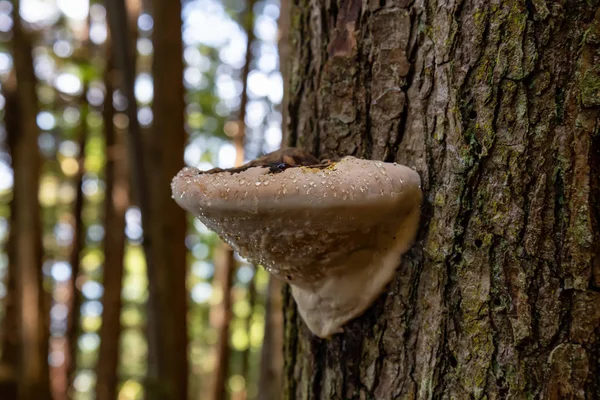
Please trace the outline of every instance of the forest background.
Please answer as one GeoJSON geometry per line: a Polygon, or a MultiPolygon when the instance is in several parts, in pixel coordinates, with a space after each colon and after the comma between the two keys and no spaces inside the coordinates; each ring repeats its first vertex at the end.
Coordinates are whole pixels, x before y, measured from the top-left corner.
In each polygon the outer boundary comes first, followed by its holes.
{"type": "Polygon", "coordinates": [[[0,6],[0,105],[2,120],[0,131],[0,348],[0,398],[109,399],[172,398],[222,399],[273,398],[271,393],[280,391],[282,318],[280,286],[225,246],[205,226],[185,214],[170,198],[169,180],[183,166],[228,168],[281,147],[283,86],[278,51],[280,3],[276,0],[189,0],[181,2],[165,0],[35,0],[1,1],[0,6]]]}

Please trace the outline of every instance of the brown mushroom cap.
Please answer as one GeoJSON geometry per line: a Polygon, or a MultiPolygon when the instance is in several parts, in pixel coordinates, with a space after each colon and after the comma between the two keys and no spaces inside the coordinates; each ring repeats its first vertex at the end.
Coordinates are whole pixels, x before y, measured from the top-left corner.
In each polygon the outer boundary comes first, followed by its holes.
{"type": "Polygon", "coordinates": [[[411,169],[402,165],[346,157],[326,167],[294,167],[275,174],[265,167],[252,167],[240,172],[202,173],[192,168],[183,169],[175,178],[172,185],[174,199],[230,244],[244,257],[265,267],[270,272],[291,284],[302,315],[312,331],[324,338],[338,331],[343,323],[364,311],[381,292],[392,276],[400,261],[400,257],[411,245],[418,227],[420,205],[422,200],[419,175],[411,169]]]}

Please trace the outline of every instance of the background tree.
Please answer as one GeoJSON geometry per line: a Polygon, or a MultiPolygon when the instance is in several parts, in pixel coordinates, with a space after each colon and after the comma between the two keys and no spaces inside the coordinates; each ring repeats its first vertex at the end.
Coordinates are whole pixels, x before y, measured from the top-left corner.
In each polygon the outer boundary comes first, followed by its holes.
{"type": "Polygon", "coordinates": [[[269,283],[266,303],[265,326],[265,332],[261,355],[260,368],[259,387],[257,399],[262,400],[276,400],[282,398],[282,371],[284,362],[282,353],[283,345],[283,329],[282,298],[282,282],[274,278],[270,278],[269,283]]]}
{"type": "Polygon", "coordinates": [[[289,120],[290,144],[304,147],[325,158],[347,154],[405,164],[420,172],[425,198],[418,241],[403,260],[392,283],[372,308],[329,341],[312,337],[295,311],[293,301],[287,295],[285,315],[285,391],[288,398],[318,399],[419,398],[595,398],[600,396],[600,261],[600,129],[600,7],[597,1],[409,1],[343,1],[324,4],[317,1],[295,2],[292,7],[289,120]]]}
{"type": "MultiPolygon", "coordinates": [[[[125,155],[124,135],[116,130],[113,121],[115,113],[112,96],[106,95],[104,99],[104,104],[102,116],[105,139],[106,164],[105,168],[106,194],[104,214],[104,225],[107,232],[114,233],[104,237],[104,266],[103,280],[104,290],[103,299],[104,311],[100,332],[101,340],[96,368],[97,379],[96,388],[96,399],[101,400],[111,400],[117,396],[119,355],[120,351],[119,340],[121,332],[121,323],[122,301],[121,296],[124,267],[123,263],[126,237],[125,232],[125,211],[129,204],[127,170],[125,155]]],[[[114,86],[113,81],[114,73],[110,54],[107,55],[104,77],[105,92],[109,94],[114,92],[114,86]]]]}
{"type": "MultiPolygon", "coordinates": [[[[215,253],[215,282],[220,289],[222,300],[211,308],[210,320],[217,332],[217,342],[215,346],[215,365],[212,383],[212,400],[222,400],[227,398],[226,382],[230,372],[229,364],[230,354],[230,327],[232,316],[232,288],[234,281],[234,273],[236,269],[236,262],[233,249],[227,243],[222,243],[215,253]]],[[[248,102],[248,77],[253,59],[252,50],[254,39],[253,29],[254,25],[254,14],[253,10],[254,0],[249,0],[242,15],[243,26],[246,36],[246,44],[244,62],[241,72],[242,87],[240,97],[240,106],[238,120],[232,123],[232,137],[235,150],[235,159],[234,166],[241,166],[244,162],[245,155],[246,125],[246,110],[248,102]]],[[[252,310],[254,303],[255,282],[256,274],[254,273],[252,279],[248,285],[248,301],[250,309],[252,310]]],[[[250,345],[242,355],[242,376],[247,381],[250,345]]],[[[250,335],[250,319],[253,313],[251,311],[246,322],[246,330],[250,335]]]]}
{"type": "MultiPolygon", "coordinates": [[[[38,110],[36,91],[36,79],[33,68],[32,49],[30,37],[24,29],[19,16],[15,12],[13,37],[14,61],[17,83],[17,105],[19,134],[12,139],[14,178],[13,201],[18,203],[13,227],[16,240],[14,255],[14,270],[16,274],[16,292],[19,327],[19,343],[18,392],[19,398],[34,398],[43,399],[50,398],[48,365],[47,361],[49,333],[48,326],[48,302],[42,281],[42,231],[40,207],[38,201],[38,190],[41,168],[41,161],[37,145],[38,129],[35,122],[38,110]]],[[[15,9],[19,10],[19,2],[15,1],[15,9]]]]}
{"type": "Polygon", "coordinates": [[[71,277],[68,283],[68,316],[66,334],[66,356],[59,390],[55,390],[54,396],[55,400],[68,399],[68,389],[71,384],[76,372],[76,361],[78,349],[77,340],[80,334],[80,312],[76,311],[81,308],[81,292],[77,286],[78,279],[80,272],[80,259],[85,240],[84,232],[85,228],[82,216],[85,198],[82,185],[85,172],[85,145],[88,137],[86,118],[88,114],[88,104],[82,95],[79,104],[82,115],[80,122],[78,143],[80,151],[78,159],[78,167],[74,182],[76,192],[73,213],[73,238],[71,246],[69,260],[71,267],[71,277]]]}
{"type": "Polygon", "coordinates": [[[148,225],[151,243],[153,264],[149,272],[149,300],[151,307],[150,331],[156,335],[156,348],[151,347],[149,356],[158,361],[150,371],[150,379],[156,379],[157,388],[148,392],[149,398],[164,399],[182,399],[188,397],[187,320],[187,301],[186,284],[187,262],[185,242],[187,225],[185,212],[175,204],[168,189],[172,178],[182,167],[186,139],[184,111],[185,107],[183,79],[183,47],[181,33],[181,3],[153,0],[152,5],[154,20],[153,36],[154,56],[152,67],[154,79],[154,95],[152,108],[154,119],[148,143],[149,155],[146,167],[152,219],[148,225]]]}
{"type": "MultiPolygon", "coordinates": [[[[4,315],[2,321],[2,355],[0,359],[0,397],[12,398],[17,396],[17,372],[19,360],[19,334],[18,327],[19,323],[17,306],[16,279],[17,272],[15,268],[15,255],[17,239],[15,229],[11,229],[6,245],[6,252],[8,256],[6,287],[6,297],[4,301],[4,315]]],[[[10,154],[15,154],[14,144],[20,129],[16,80],[14,69],[3,86],[3,95],[6,100],[4,111],[5,115],[4,120],[7,137],[7,146],[10,154]]],[[[15,226],[18,213],[18,204],[13,199],[10,203],[10,225],[15,226]]]]}

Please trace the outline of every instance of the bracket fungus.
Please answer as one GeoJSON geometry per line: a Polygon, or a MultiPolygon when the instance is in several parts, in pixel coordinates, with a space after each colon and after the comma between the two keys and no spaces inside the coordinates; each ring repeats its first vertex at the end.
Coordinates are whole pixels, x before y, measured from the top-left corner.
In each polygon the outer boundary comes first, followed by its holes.
{"type": "Polygon", "coordinates": [[[342,326],[365,311],[376,299],[391,280],[403,254],[410,248],[418,229],[422,197],[419,175],[408,167],[392,163],[359,159],[349,156],[335,162],[328,161],[320,163],[316,158],[298,149],[285,149],[265,156],[238,168],[227,170],[216,169],[202,172],[194,168],[184,168],[172,181],[173,196],[179,205],[193,214],[247,259],[263,266],[273,275],[289,283],[301,316],[313,333],[324,338],[343,331],[342,326]]]}

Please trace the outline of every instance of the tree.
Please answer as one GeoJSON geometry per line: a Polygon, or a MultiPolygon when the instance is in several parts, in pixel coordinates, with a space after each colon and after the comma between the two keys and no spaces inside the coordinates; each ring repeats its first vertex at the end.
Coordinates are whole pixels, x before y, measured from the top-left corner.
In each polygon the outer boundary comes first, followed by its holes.
{"type": "MultiPolygon", "coordinates": [[[[222,243],[216,251],[215,260],[216,271],[213,284],[222,294],[222,300],[211,307],[210,314],[211,323],[217,332],[217,342],[215,346],[215,365],[212,379],[211,400],[222,400],[227,398],[227,382],[230,370],[229,366],[230,356],[230,325],[232,317],[232,300],[231,293],[234,282],[234,272],[236,268],[236,263],[233,250],[229,245],[222,243]]],[[[252,47],[255,38],[253,33],[254,23],[253,7],[256,1],[249,0],[245,6],[245,10],[241,17],[246,37],[245,61],[241,71],[242,90],[240,97],[240,105],[236,131],[233,137],[233,143],[236,151],[235,166],[239,167],[244,163],[245,153],[244,149],[246,137],[246,125],[245,121],[248,101],[248,78],[253,60],[252,47]]],[[[247,382],[250,345],[242,357],[242,375],[247,382]]],[[[248,299],[252,310],[254,283],[255,275],[248,287],[248,299]]],[[[251,311],[247,321],[247,328],[250,324],[251,311]]]]}
{"type": "MultiPolygon", "coordinates": [[[[2,336],[2,353],[0,359],[0,398],[15,398],[17,394],[17,372],[19,360],[19,334],[18,329],[19,325],[17,305],[18,301],[16,290],[16,276],[18,272],[15,267],[16,255],[17,229],[14,229],[19,212],[17,202],[13,199],[10,203],[10,233],[5,248],[8,259],[6,283],[6,295],[4,301],[5,308],[1,326],[2,336]]],[[[6,131],[6,141],[14,164],[15,143],[20,130],[20,124],[16,78],[14,68],[4,83],[2,93],[5,99],[4,116],[4,124],[6,131]]]]}
{"type": "Polygon", "coordinates": [[[181,35],[181,4],[159,0],[151,1],[154,21],[153,38],[154,54],[153,58],[154,96],[152,107],[154,118],[152,132],[148,135],[142,135],[137,115],[137,107],[134,89],[135,72],[134,43],[124,39],[133,28],[132,18],[128,21],[125,0],[106,0],[115,66],[122,72],[122,84],[127,101],[128,133],[128,145],[133,188],[142,215],[143,241],[149,284],[148,341],[148,397],[152,399],[175,398],[186,398],[188,385],[187,336],[186,251],[185,247],[186,221],[185,213],[172,200],[168,189],[172,178],[182,166],[186,135],[184,127],[183,46],[181,35]],[[172,265],[179,265],[180,269],[173,269],[172,265]]]}
{"type": "MultiPolygon", "coordinates": [[[[53,377],[53,395],[56,400],[69,398],[69,389],[73,384],[77,370],[78,341],[81,331],[81,315],[80,311],[83,298],[78,282],[81,278],[81,261],[82,253],[85,248],[85,232],[84,211],[85,199],[83,187],[85,173],[86,151],[89,135],[87,120],[89,115],[90,105],[87,99],[87,94],[89,86],[89,77],[83,76],[82,93],[76,101],[77,106],[81,113],[77,134],[79,151],[77,172],[74,177],[75,195],[72,214],[72,221],[73,237],[70,250],[69,261],[71,268],[71,276],[67,283],[68,296],[66,302],[68,311],[66,333],[65,360],[57,370],[61,372],[58,377],[53,377]]],[[[80,67],[85,68],[87,64],[85,60],[91,56],[89,36],[90,24],[89,14],[81,33],[81,51],[77,58],[81,58],[80,67]]]]}
{"type": "Polygon", "coordinates": [[[233,285],[234,270],[236,264],[233,251],[227,244],[223,243],[216,249],[215,260],[215,275],[214,279],[217,283],[216,287],[220,288],[222,298],[220,302],[211,307],[210,314],[210,320],[217,333],[217,341],[214,347],[215,359],[215,363],[210,390],[211,394],[209,398],[212,400],[223,400],[227,399],[227,383],[230,369],[229,364],[231,350],[229,345],[230,327],[232,316],[232,304],[231,289],[233,285]]]}
{"type": "MultiPolygon", "coordinates": [[[[111,55],[107,54],[107,59],[104,73],[105,95],[103,109],[103,120],[105,139],[105,146],[107,158],[105,169],[105,192],[104,217],[105,230],[111,234],[105,235],[103,244],[105,257],[104,264],[103,279],[104,291],[102,300],[103,306],[102,324],[100,328],[100,335],[101,339],[96,368],[97,381],[96,386],[96,399],[101,400],[117,399],[118,371],[120,349],[119,342],[121,331],[121,322],[122,300],[121,296],[124,267],[125,243],[125,213],[129,203],[127,173],[127,164],[125,158],[126,151],[124,141],[124,135],[116,130],[113,121],[115,113],[112,94],[114,90],[113,78],[114,74],[111,55]]],[[[108,42],[107,48],[111,46],[108,42]]]]}
{"type": "Polygon", "coordinates": [[[277,400],[282,398],[281,393],[283,358],[283,326],[282,301],[282,283],[270,276],[267,291],[265,309],[265,325],[263,342],[261,352],[260,369],[257,400],[277,400]]]}
{"type": "Polygon", "coordinates": [[[14,3],[13,51],[15,72],[17,81],[17,102],[19,134],[13,139],[12,152],[14,176],[13,201],[18,204],[11,229],[16,241],[13,256],[15,276],[19,338],[18,395],[20,399],[49,399],[48,341],[49,341],[48,301],[42,280],[42,261],[43,255],[41,217],[38,193],[41,165],[41,159],[37,144],[38,132],[36,121],[38,110],[36,91],[36,78],[34,72],[31,41],[18,14],[19,1],[14,3]]]}
{"type": "Polygon", "coordinates": [[[289,399],[498,398],[592,399],[600,396],[600,184],[600,6],[598,1],[455,1],[409,0],[364,2],[350,0],[323,4],[315,1],[295,2],[292,7],[289,119],[290,143],[313,151],[323,158],[349,154],[405,164],[419,171],[425,196],[418,240],[405,258],[385,292],[364,315],[346,325],[345,332],[325,341],[311,335],[299,317],[289,294],[285,301],[285,394],[289,399]]]}
{"type": "MultiPolygon", "coordinates": [[[[62,384],[56,385],[59,389],[55,390],[54,397],[58,399],[68,399],[68,390],[75,378],[77,367],[78,340],[80,333],[80,311],[82,300],[81,291],[76,284],[81,272],[81,255],[85,245],[85,229],[83,215],[85,198],[83,190],[83,185],[85,170],[85,148],[89,134],[86,122],[89,106],[84,94],[79,98],[79,107],[82,115],[79,128],[79,145],[80,153],[78,159],[78,170],[74,178],[76,190],[75,200],[73,206],[73,239],[70,250],[69,261],[71,268],[71,277],[67,284],[69,294],[67,302],[68,311],[65,350],[66,354],[65,361],[62,365],[60,380],[62,384]]],[[[87,84],[84,84],[83,94],[87,93],[87,84]]]]}
{"type": "Polygon", "coordinates": [[[152,69],[154,80],[154,97],[152,108],[154,118],[149,141],[149,153],[146,176],[150,195],[151,219],[143,218],[149,222],[144,228],[149,230],[153,268],[149,270],[149,301],[152,308],[149,317],[149,326],[156,336],[156,348],[149,341],[149,356],[154,357],[157,363],[149,368],[149,376],[161,385],[148,391],[149,399],[186,399],[188,394],[187,326],[186,255],[185,243],[187,224],[185,212],[172,199],[169,189],[172,178],[183,165],[184,150],[187,137],[184,116],[183,56],[181,3],[162,0],[153,0],[152,5],[154,24],[152,40],[154,48],[152,69]]]}

